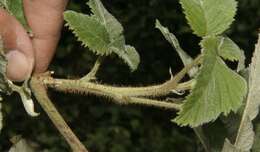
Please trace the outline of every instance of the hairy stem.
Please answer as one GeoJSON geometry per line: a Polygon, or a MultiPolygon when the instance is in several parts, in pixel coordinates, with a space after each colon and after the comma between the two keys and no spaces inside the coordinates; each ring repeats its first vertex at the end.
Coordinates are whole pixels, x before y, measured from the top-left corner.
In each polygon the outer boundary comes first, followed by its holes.
{"type": "MultiPolygon", "coordinates": [[[[180,110],[181,106],[181,104],[179,104],[171,102],[157,100],[153,99],[149,99],[140,97],[133,97],[125,95],[118,94],[111,92],[104,91],[92,89],[87,92],[87,93],[91,93],[97,95],[106,97],[111,99],[113,99],[108,101],[110,101],[117,104],[128,105],[132,105],[130,104],[136,105],[151,106],[160,108],[169,109],[180,110]]],[[[83,93],[81,92],[76,92],[78,91],[70,88],[72,90],[64,89],[53,88],[56,89],[59,91],[64,91],[70,93],[83,93]]],[[[67,80],[65,83],[68,81],[69,83],[75,83],[78,81],[74,82],[70,82],[72,80],[67,80]]],[[[62,83],[65,80],[61,80],[62,83]]],[[[52,80],[52,79],[50,76],[49,78],[52,80]]],[[[45,80],[46,82],[46,78],[45,76],[45,80]]],[[[66,86],[63,87],[66,88],[66,86]]],[[[85,91],[84,93],[86,93],[85,91]]]]}
{"type": "Polygon", "coordinates": [[[180,85],[178,84],[185,75],[192,67],[198,65],[201,61],[202,57],[201,55],[196,58],[192,64],[188,65],[182,69],[182,70],[169,80],[162,84],[158,85],[149,86],[143,87],[118,87],[93,83],[87,81],[79,80],[55,79],[48,77],[44,79],[44,84],[45,84],[50,87],[60,91],[76,93],[89,94],[89,93],[99,95],[107,96],[107,94],[118,94],[123,96],[136,97],[147,97],[145,96],[153,97],[165,95],[169,94],[171,91],[176,90],[181,90],[181,87],[183,87],[185,91],[186,89],[191,88],[192,83],[191,82],[184,84],[180,85]]]}
{"type": "Polygon", "coordinates": [[[76,136],[59,113],[53,104],[48,97],[46,88],[45,87],[42,82],[40,77],[36,76],[32,77],[30,84],[31,86],[31,88],[37,100],[41,106],[47,114],[52,121],[56,127],[66,140],[70,146],[73,151],[74,152],[88,152],[86,148],[84,146],[76,136]]]}
{"type": "Polygon", "coordinates": [[[177,104],[175,103],[162,101],[150,99],[143,98],[131,97],[130,99],[129,97],[128,104],[134,104],[141,105],[152,106],[161,108],[170,109],[180,110],[181,106],[181,104],[177,104]]]}

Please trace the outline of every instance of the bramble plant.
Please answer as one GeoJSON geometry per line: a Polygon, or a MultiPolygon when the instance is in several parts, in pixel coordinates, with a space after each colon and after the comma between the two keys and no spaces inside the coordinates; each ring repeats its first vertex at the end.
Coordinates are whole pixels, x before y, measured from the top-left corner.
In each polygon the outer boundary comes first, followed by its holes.
{"type": "MultiPolygon", "coordinates": [[[[193,128],[205,150],[206,151],[239,152],[258,151],[253,143],[260,139],[254,138],[257,132],[254,132],[253,121],[258,114],[260,101],[260,78],[260,38],[255,47],[255,51],[250,66],[246,67],[244,62],[245,58],[243,51],[228,37],[223,34],[232,23],[237,9],[237,2],[234,0],[179,0],[187,20],[194,34],[201,38],[201,53],[194,59],[187,54],[181,47],[175,35],[173,34],[156,19],[155,26],[178,53],[185,67],[181,71],[174,75],[170,72],[172,78],[163,84],[139,87],[120,87],[101,84],[95,81],[97,72],[105,57],[114,53],[128,65],[131,71],[136,70],[140,62],[140,58],[136,49],[132,46],[126,44],[123,34],[123,27],[114,16],[109,13],[103,5],[100,0],[89,0],[87,3],[91,10],[92,14],[84,14],[69,10],[64,12],[64,17],[66,24],[82,44],[98,56],[97,60],[91,71],[83,77],[79,79],[57,79],[52,77],[52,72],[47,72],[43,74],[34,75],[20,86],[13,83],[5,76],[6,68],[6,62],[3,43],[0,47],[0,92],[10,95],[13,92],[19,92],[26,111],[29,115],[34,117],[40,115],[34,109],[34,104],[31,96],[31,92],[57,128],[64,137],[74,152],[86,152],[87,150],[72,131],[54,106],[48,97],[47,88],[51,88],[68,93],[91,94],[107,97],[111,101],[118,104],[127,105],[135,104],[145,106],[153,106],[164,109],[175,109],[179,115],[171,121],[181,126],[188,126],[193,128]],[[210,142],[206,134],[203,125],[214,121],[219,118],[226,126],[227,129],[234,134],[225,134],[226,140],[219,145],[210,142]],[[162,99],[171,94],[178,94],[184,91],[188,93],[182,102],[171,101],[162,99]],[[226,60],[238,63],[235,70],[228,67],[225,62],[226,60]],[[190,80],[182,82],[183,77],[189,75],[190,80]],[[235,127],[230,127],[233,125],[238,125],[235,127]]],[[[30,31],[23,14],[23,8],[21,0],[1,0],[0,5],[14,16],[30,31]]],[[[2,127],[2,116],[0,112],[0,130],[2,127]]]]}

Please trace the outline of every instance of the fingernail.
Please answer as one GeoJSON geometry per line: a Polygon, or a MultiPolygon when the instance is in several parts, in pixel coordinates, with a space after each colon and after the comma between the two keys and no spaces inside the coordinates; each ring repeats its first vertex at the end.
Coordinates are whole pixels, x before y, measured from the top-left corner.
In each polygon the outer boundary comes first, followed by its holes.
{"type": "Polygon", "coordinates": [[[6,55],[7,61],[8,59],[7,66],[7,72],[6,70],[7,76],[8,78],[13,81],[22,81],[28,78],[30,78],[29,77],[31,73],[31,66],[29,61],[24,54],[17,50],[10,50],[6,55]]]}

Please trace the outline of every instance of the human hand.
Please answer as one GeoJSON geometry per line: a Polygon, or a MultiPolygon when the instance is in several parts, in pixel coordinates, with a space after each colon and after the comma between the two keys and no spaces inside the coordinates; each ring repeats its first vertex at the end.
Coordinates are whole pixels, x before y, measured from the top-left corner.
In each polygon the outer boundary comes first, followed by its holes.
{"type": "Polygon", "coordinates": [[[34,37],[29,37],[26,31],[18,21],[14,17],[10,15],[4,10],[0,8],[0,34],[3,38],[4,46],[7,50],[6,55],[8,61],[7,66],[7,77],[14,81],[22,81],[29,77],[32,72],[39,73],[43,72],[47,69],[55,51],[58,42],[60,37],[60,31],[62,27],[63,19],[63,12],[67,4],[68,0],[23,0],[24,6],[25,15],[34,37]]]}

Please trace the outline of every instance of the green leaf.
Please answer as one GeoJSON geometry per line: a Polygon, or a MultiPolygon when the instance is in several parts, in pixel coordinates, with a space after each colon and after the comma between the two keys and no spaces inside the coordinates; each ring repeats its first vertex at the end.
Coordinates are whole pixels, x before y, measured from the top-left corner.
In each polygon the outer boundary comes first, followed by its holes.
{"type": "Polygon", "coordinates": [[[236,15],[237,4],[235,0],[180,0],[181,5],[184,10],[184,12],[189,24],[193,30],[195,34],[201,37],[211,35],[217,35],[222,34],[225,30],[229,28],[234,19],[235,13],[236,15]]]}
{"type": "Polygon", "coordinates": [[[242,150],[247,151],[251,149],[254,142],[254,135],[253,126],[251,121],[255,119],[259,112],[260,100],[260,93],[259,95],[260,89],[260,77],[259,79],[260,71],[260,33],[259,36],[258,42],[256,45],[255,50],[250,67],[249,76],[249,80],[248,87],[249,85],[249,90],[245,107],[242,118],[240,124],[239,130],[238,131],[236,140],[235,145],[237,148],[242,150]]]}
{"type": "Polygon", "coordinates": [[[64,17],[67,22],[67,25],[84,45],[90,48],[90,50],[99,55],[110,55],[112,52],[115,53],[127,63],[132,71],[137,69],[138,65],[139,65],[140,59],[138,52],[134,48],[129,46],[125,44],[125,39],[123,35],[123,28],[121,24],[117,21],[115,17],[110,14],[104,7],[100,0],[90,0],[87,4],[89,5],[93,14],[89,16],[71,11],[67,11],[64,13],[64,17]]]}
{"type": "Polygon", "coordinates": [[[111,50],[115,53],[127,63],[132,71],[134,71],[138,67],[140,60],[139,54],[137,52],[134,48],[128,45],[125,45],[125,39],[123,35],[123,28],[122,26],[114,16],[107,11],[103,5],[100,0],[89,0],[88,4],[93,14],[92,17],[96,18],[98,20],[104,25],[106,29],[109,34],[110,42],[110,46],[109,50],[111,50]]]}
{"type": "Polygon", "coordinates": [[[0,2],[0,6],[1,6],[7,10],[11,15],[15,16],[18,21],[24,26],[27,31],[31,31],[29,27],[26,19],[24,13],[23,1],[21,0],[1,0],[0,2]]]}
{"type": "Polygon", "coordinates": [[[241,49],[230,39],[227,37],[219,37],[220,41],[220,44],[218,54],[225,59],[227,59],[231,61],[237,61],[241,59],[243,55],[243,53],[241,49]]]}
{"type": "Polygon", "coordinates": [[[237,72],[241,71],[241,70],[245,69],[245,58],[244,51],[239,48],[230,38],[226,37],[219,36],[220,45],[219,47],[218,54],[223,58],[227,60],[234,61],[238,61],[237,72]]]}
{"type": "Polygon", "coordinates": [[[66,11],[64,14],[64,18],[67,22],[67,25],[84,45],[89,47],[95,53],[100,55],[109,54],[108,51],[108,46],[110,42],[109,37],[109,35],[107,31],[103,25],[95,19],[90,17],[90,16],[79,13],[72,11],[66,11]]]}
{"type": "MultiPolygon", "coordinates": [[[[181,47],[178,40],[175,35],[170,32],[167,27],[162,26],[160,22],[158,21],[160,20],[156,20],[156,22],[155,27],[160,30],[163,35],[167,41],[171,44],[173,48],[175,48],[182,61],[185,66],[192,63],[193,62],[193,58],[188,55],[181,47]]],[[[198,69],[199,68],[195,67],[193,68],[189,71],[189,75],[192,76],[193,76],[197,73],[198,69]]]]}
{"type": "Polygon", "coordinates": [[[190,125],[191,127],[195,127],[214,120],[223,112],[225,116],[231,111],[235,111],[241,106],[242,102],[247,90],[246,82],[243,78],[233,71],[227,67],[223,60],[217,55],[218,48],[219,42],[217,37],[209,37],[202,40],[202,45],[204,56],[204,58],[201,71],[197,78],[195,86],[191,93],[187,98],[178,116],[175,120],[180,126],[190,125]]]}

